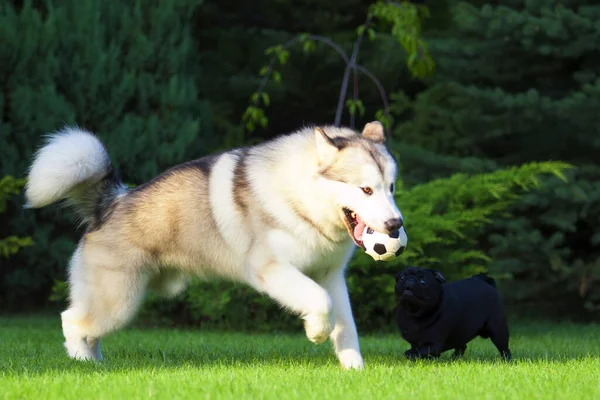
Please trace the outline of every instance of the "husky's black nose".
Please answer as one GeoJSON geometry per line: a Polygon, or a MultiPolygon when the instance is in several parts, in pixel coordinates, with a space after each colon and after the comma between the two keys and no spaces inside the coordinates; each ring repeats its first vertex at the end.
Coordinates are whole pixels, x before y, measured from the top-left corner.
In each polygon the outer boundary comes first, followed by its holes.
{"type": "Polygon", "coordinates": [[[394,218],[386,221],[384,225],[385,225],[385,227],[390,233],[394,232],[398,230],[403,226],[403,222],[402,218],[394,218]]]}

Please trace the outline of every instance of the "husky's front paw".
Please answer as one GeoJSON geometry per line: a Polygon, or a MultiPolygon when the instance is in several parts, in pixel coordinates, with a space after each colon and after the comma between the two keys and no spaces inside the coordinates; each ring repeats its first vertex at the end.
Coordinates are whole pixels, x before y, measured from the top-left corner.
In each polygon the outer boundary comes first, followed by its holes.
{"type": "Polygon", "coordinates": [[[323,343],[329,336],[333,330],[335,322],[332,313],[325,314],[309,314],[304,319],[304,325],[307,338],[312,342],[316,344],[323,343]]]}
{"type": "Polygon", "coordinates": [[[343,350],[337,354],[338,358],[343,368],[346,370],[354,369],[355,370],[361,370],[364,368],[364,364],[363,359],[361,355],[358,351],[352,349],[343,350]]]}

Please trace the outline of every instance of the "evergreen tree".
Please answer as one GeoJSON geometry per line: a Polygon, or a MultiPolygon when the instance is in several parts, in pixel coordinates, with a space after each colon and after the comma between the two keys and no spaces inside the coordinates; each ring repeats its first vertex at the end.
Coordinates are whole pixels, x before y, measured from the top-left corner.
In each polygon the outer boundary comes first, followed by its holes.
{"type": "MultiPolygon", "coordinates": [[[[0,77],[0,173],[23,177],[33,152],[41,143],[43,135],[68,124],[76,124],[93,131],[105,142],[125,181],[136,184],[152,178],[164,169],[184,160],[209,152],[219,141],[210,134],[210,110],[207,103],[199,98],[196,83],[196,44],[191,33],[191,21],[200,0],[110,2],[44,1],[0,2],[0,77]]],[[[70,221],[56,208],[40,211],[21,211],[22,198],[9,203],[0,228],[0,236],[32,236],[36,245],[4,262],[0,271],[0,308],[46,301],[52,280],[63,275],[77,236],[70,221]]]]}
{"type": "MultiPolygon", "coordinates": [[[[18,194],[23,187],[25,182],[25,179],[15,179],[11,176],[4,176],[0,181],[0,214],[2,214],[6,211],[8,200],[12,195],[18,194]]],[[[17,253],[23,247],[31,246],[33,243],[30,237],[21,238],[13,235],[5,238],[0,238],[0,258],[7,258],[17,253]]]]}
{"type": "Polygon", "coordinates": [[[590,0],[567,1],[541,0],[535,1],[511,0],[500,2],[449,2],[454,24],[429,31],[428,42],[439,72],[427,82],[428,88],[414,98],[401,92],[394,94],[393,111],[407,120],[397,127],[397,135],[407,142],[440,154],[488,159],[501,166],[536,160],[562,159],[579,167],[569,173],[569,185],[550,179],[545,190],[527,195],[512,211],[513,217],[499,222],[480,242],[479,248],[487,249],[495,260],[490,268],[500,277],[515,278],[506,297],[520,302],[540,300],[550,295],[558,301],[594,309],[600,304],[600,263],[600,230],[600,167],[598,163],[600,148],[600,71],[598,39],[600,35],[600,3],[590,0]]]}

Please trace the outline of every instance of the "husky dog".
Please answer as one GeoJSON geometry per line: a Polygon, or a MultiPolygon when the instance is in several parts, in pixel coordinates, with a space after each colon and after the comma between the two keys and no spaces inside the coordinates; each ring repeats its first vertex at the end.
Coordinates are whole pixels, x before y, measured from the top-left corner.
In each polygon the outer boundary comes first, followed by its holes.
{"type": "Polygon", "coordinates": [[[68,127],[51,134],[45,144],[34,156],[25,192],[28,208],[40,208],[62,200],[72,207],[87,228],[70,261],[69,272],[70,306],[61,315],[65,346],[69,356],[78,359],[101,359],[99,338],[124,326],[134,317],[147,289],[164,296],[173,296],[185,289],[189,277],[211,278],[216,276],[244,283],[265,294],[303,319],[306,335],[311,342],[321,343],[330,337],[341,365],[346,369],[362,369],[363,363],[343,272],[356,245],[362,246],[361,238],[365,225],[384,233],[398,231],[404,220],[393,199],[397,165],[386,148],[383,127],[379,122],[367,123],[361,135],[350,129],[328,126],[304,128],[258,145],[208,156],[176,166],[139,187],[128,189],[115,172],[106,149],[94,134],[75,127],[68,127]]]}

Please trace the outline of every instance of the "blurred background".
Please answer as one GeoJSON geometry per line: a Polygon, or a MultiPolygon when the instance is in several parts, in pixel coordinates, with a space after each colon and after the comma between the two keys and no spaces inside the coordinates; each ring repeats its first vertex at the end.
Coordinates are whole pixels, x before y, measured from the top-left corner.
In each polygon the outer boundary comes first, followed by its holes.
{"type": "MultiPolygon", "coordinates": [[[[65,307],[67,262],[82,231],[74,226],[74,218],[54,206],[41,210],[23,210],[22,189],[27,168],[44,135],[70,123],[95,131],[105,144],[125,181],[132,186],[145,182],[172,165],[231,147],[257,143],[308,124],[338,123],[360,129],[368,120],[381,119],[388,130],[388,145],[401,166],[396,200],[405,217],[409,243],[407,253],[389,263],[375,262],[358,249],[347,272],[355,318],[361,332],[394,329],[393,273],[407,264],[438,268],[452,281],[484,270],[496,278],[510,317],[590,321],[600,318],[600,6],[596,0],[412,1],[328,0],[258,0],[247,2],[206,0],[100,1],[0,0],[0,313],[9,314],[53,313],[65,307]]],[[[171,301],[150,296],[136,322],[141,325],[216,327],[240,330],[285,330],[298,328],[302,322],[246,287],[225,282],[195,282],[186,293],[171,301]]]]}

